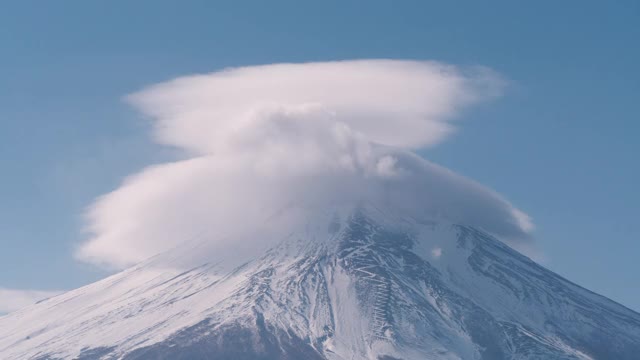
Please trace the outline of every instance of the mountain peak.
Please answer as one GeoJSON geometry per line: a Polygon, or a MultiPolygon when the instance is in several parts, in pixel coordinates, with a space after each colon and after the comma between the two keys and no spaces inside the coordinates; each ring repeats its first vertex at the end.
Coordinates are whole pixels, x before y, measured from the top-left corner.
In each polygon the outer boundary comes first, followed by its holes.
{"type": "Polygon", "coordinates": [[[194,244],[160,256],[108,278],[0,318],[0,356],[4,359],[206,359],[213,357],[221,359],[547,359],[632,359],[640,349],[640,314],[582,288],[545,269],[488,234],[474,227],[414,218],[394,218],[378,208],[369,206],[352,211],[328,212],[317,221],[280,233],[264,232],[266,247],[231,263],[204,250],[201,258],[191,256],[199,247],[194,244]]]}

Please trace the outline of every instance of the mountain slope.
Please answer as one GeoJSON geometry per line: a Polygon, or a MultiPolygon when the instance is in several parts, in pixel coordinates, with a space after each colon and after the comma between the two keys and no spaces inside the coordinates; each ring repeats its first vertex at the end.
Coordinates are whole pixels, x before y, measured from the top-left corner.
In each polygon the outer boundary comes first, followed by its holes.
{"type": "Polygon", "coordinates": [[[634,359],[640,350],[640,315],[612,301],[584,289],[552,273],[482,231],[467,226],[406,218],[397,219],[372,207],[340,215],[330,214],[278,235],[270,233],[267,248],[241,259],[222,258],[197,246],[180,248],[103,280],[0,318],[0,359],[436,359],[634,359]]]}

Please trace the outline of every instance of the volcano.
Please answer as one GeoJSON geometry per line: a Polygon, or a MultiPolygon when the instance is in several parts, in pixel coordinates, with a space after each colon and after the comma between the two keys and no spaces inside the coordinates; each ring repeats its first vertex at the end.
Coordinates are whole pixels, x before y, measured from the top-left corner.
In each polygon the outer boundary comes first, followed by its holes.
{"type": "MultiPolygon", "coordinates": [[[[266,245],[232,258],[208,251],[205,243],[193,241],[105,279],[46,300],[0,318],[0,359],[21,359],[339,359],[637,359],[640,352],[640,314],[560,277],[478,228],[435,220],[396,217],[374,206],[360,206],[349,211],[334,211],[280,233],[265,231],[266,245]]],[[[260,231],[245,236],[262,236],[260,231]]]]}

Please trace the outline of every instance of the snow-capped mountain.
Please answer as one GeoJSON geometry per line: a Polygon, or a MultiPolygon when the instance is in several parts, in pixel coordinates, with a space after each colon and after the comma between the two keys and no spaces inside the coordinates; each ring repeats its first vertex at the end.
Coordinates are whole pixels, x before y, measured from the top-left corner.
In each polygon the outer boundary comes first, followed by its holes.
{"type": "Polygon", "coordinates": [[[412,218],[396,218],[370,206],[347,212],[335,212],[280,233],[266,232],[265,249],[244,249],[241,256],[229,257],[207,251],[206,244],[184,245],[96,283],[69,292],[0,318],[0,359],[26,359],[485,359],[640,359],[640,314],[576,285],[530,260],[480,229],[458,224],[412,218]]]}

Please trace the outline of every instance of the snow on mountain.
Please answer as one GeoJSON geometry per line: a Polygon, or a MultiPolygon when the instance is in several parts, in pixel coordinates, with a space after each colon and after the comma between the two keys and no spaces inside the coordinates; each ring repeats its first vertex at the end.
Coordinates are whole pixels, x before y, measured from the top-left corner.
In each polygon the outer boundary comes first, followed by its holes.
{"type": "Polygon", "coordinates": [[[262,231],[251,232],[242,236],[265,236],[264,247],[242,250],[242,255],[210,252],[204,243],[194,241],[103,280],[41,302],[0,318],[0,359],[21,359],[396,359],[637,359],[640,352],[640,314],[573,284],[530,260],[480,229],[446,222],[395,216],[371,205],[352,211],[334,210],[281,232],[266,225],[262,231]]]}

